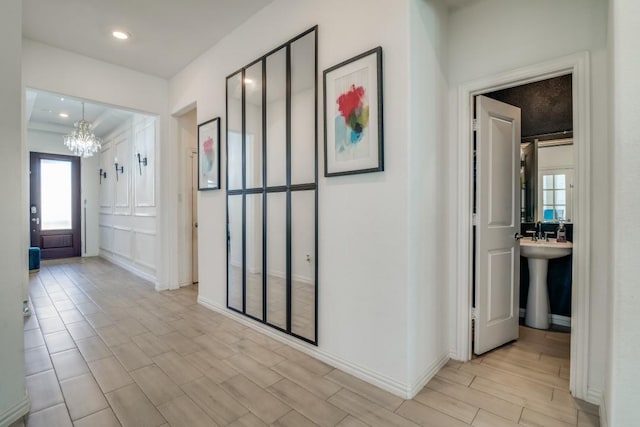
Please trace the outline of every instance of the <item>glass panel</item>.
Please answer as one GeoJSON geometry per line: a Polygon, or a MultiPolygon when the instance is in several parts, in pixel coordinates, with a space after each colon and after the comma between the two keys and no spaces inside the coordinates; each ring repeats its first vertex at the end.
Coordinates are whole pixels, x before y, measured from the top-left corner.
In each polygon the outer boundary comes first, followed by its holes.
{"type": "Polygon", "coordinates": [[[553,194],[553,190],[547,190],[543,191],[543,202],[545,205],[549,205],[554,203],[553,194]]]}
{"type": "Polygon", "coordinates": [[[544,206],[543,215],[543,220],[547,221],[548,220],[553,220],[554,218],[554,213],[553,206],[544,206]]]}
{"type": "Polygon", "coordinates": [[[556,190],[555,195],[555,204],[558,205],[565,205],[566,203],[566,190],[556,190]]]}
{"type": "Polygon", "coordinates": [[[263,215],[262,194],[248,194],[246,197],[246,302],[246,313],[260,319],[263,319],[263,231],[263,215]]]}
{"type": "Polygon", "coordinates": [[[554,184],[553,181],[553,175],[544,175],[543,178],[543,189],[552,189],[554,184]]]}
{"type": "Polygon", "coordinates": [[[262,62],[258,62],[246,70],[245,75],[245,88],[246,152],[246,188],[255,188],[262,187],[262,98],[262,62]]]}
{"type": "Polygon", "coordinates": [[[241,72],[227,79],[227,145],[228,177],[227,188],[231,190],[242,189],[242,108],[241,99],[242,95],[241,72]]]}
{"type": "Polygon", "coordinates": [[[555,188],[558,189],[566,189],[566,175],[562,174],[558,175],[555,175],[555,188]]]}
{"type": "Polygon", "coordinates": [[[267,121],[266,125],[267,137],[267,187],[275,186],[286,185],[286,51],[284,48],[270,55],[267,59],[266,81],[267,103],[267,121]]]}
{"type": "Polygon", "coordinates": [[[242,311],[243,291],[242,287],[243,277],[243,248],[242,225],[242,213],[243,209],[242,202],[243,195],[233,195],[227,197],[228,203],[228,286],[228,301],[229,307],[242,311]]]}
{"type": "Polygon", "coordinates": [[[291,244],[292,258],[292,281],[291,312],[292,320],[291,331],[298,335],[315,341],[315,212],[315,191],[297,191],[291,193],[292,240],[291,244]]]}
{"type": "Polygon", "coordinates": [[[556,207],[556,219],[558,220],[565,219],[565,211],[564,206],[560,207],[556,207]]]}
{"type": "Polygon", "coordinates": [[[286,321],[287,317],[286,304],[286,193],[267,193],[267,312],[266,321],[271,324],[286,330],[286,321]]]}
{"type": "Polygon", "coordinates": [[[312,32],[291,44],[291,165],[292,173],[291,180],[292,184],[315,183],[315,120],[316,116],[315,105],[315,32],[312,32]]]}
{"type": "Polygon", "coordinates": [[[72,229],[72,164],[68,161],[64,161],[41,159],[40,167],[41,173],[41,230],[49,230],[72,229]]]}

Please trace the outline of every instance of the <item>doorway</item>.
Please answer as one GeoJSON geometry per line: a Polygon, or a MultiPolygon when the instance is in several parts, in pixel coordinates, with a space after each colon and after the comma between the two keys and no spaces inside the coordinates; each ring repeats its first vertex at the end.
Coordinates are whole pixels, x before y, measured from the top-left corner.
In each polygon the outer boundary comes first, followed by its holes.
{"type": "Polygon", "coordinates": [[[30,157],[30,225],[31,247],[40,247],[42,259],[53,259],[74,257],[81,256],[80,173],[80,161],[79,157],[31,152],[30,157]]]}
{"type": "Polygon", "coordinates": [[[197,136],[198,132],[197,115],[197,106],[193,103],[174,115],[177,125],[177,133],[176,137],[178,148],[180,169],[179,174],[179,219],[178,240],[179,244],[178,275],[179,286],[184,287],[199,284],[199,246],[198,199],[199,194],[198,187],[198,159],[197,136]]]}
{"type": "Polygon", "coordinates": [[[459,87],[459,120],[458,195],[459,213],[458,217],[459,249],[457,258],[458,270],[456,347],[455,356],[458,360],[466,361],[472,358],[472,318],[474,314],[473,299],[473,254],[474,250],[472,209],[473,205],[473,129],[472,122],[474,107],[473,101],[475,96],[499,90],[568,74],[572,75],[573,88],[572,95],[575,150],[574,154],[575,166],[575,181],[573,222],[576,229],[585,230],[574,238],[572,266],[573,278],[572,283],[570,365],[570,389],[573,396],[586,400],[593,401],[587,393],[587,384],[589,349],[589,304],[590,282],[589,269],[590,243],[589,239],[590,219],[589,213],[590,199],[590,108],[588,71],[589,65],[589,53],[580,53],[468,83],[459,87]]]}

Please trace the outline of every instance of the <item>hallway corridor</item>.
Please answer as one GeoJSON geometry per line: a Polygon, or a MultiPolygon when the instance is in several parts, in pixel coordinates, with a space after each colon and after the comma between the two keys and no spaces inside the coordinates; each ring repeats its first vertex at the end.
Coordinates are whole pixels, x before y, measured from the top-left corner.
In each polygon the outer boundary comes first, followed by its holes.
{"type": "Polygon", "coordinates": [[[568,392],[568,334],[521,329],[521,340],[464,364],[450,361],[414,400],[407,401],[357,379],[196,303],[197,289],[193,287],[157,293],[149,283],[100,258],[44,263],[40,272],[30,276],[30,293],[34,314],[25,320],[25,350],[27,385],[33,407],[25,422],[29,426],[234,426],[414,426],[418,425],[437,426],[598,426],[597,407],[573,399],[568,392]]]}

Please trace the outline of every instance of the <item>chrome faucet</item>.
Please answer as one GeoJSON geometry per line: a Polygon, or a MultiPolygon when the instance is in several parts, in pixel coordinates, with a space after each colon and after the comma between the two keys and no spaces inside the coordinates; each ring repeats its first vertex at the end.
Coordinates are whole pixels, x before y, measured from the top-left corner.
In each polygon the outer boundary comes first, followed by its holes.
{"type": "Polygon", "coordinates": [[[541,221],[538,221],[537,224],[537,238],[541,240],[544,238],[544,235],[542,231],[542,225],[541,221]]]}

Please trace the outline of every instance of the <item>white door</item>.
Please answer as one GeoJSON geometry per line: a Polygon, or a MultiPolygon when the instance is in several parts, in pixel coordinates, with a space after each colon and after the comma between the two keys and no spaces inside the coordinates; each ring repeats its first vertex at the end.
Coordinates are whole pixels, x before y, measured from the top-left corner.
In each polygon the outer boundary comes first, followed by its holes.
{"type": "Polygon", "coordinates": [[[520,248],[516,235],[520,230],[520,205],[519,188],[521,117],[519,108],[479,95],[476,99],[477,130],[476,135],[476,193],[475,306],[474,353],[481,354],[519,337],[519,274],[520,248]]]}
{"type": "Polygon", "coordinates": [[[198,184],[198,159],[197,152],[191,152],[191,201],[192,223],[192,283],[195,284],[199,282],[198,273],[198,208],[197,204],[198,184]]]}

